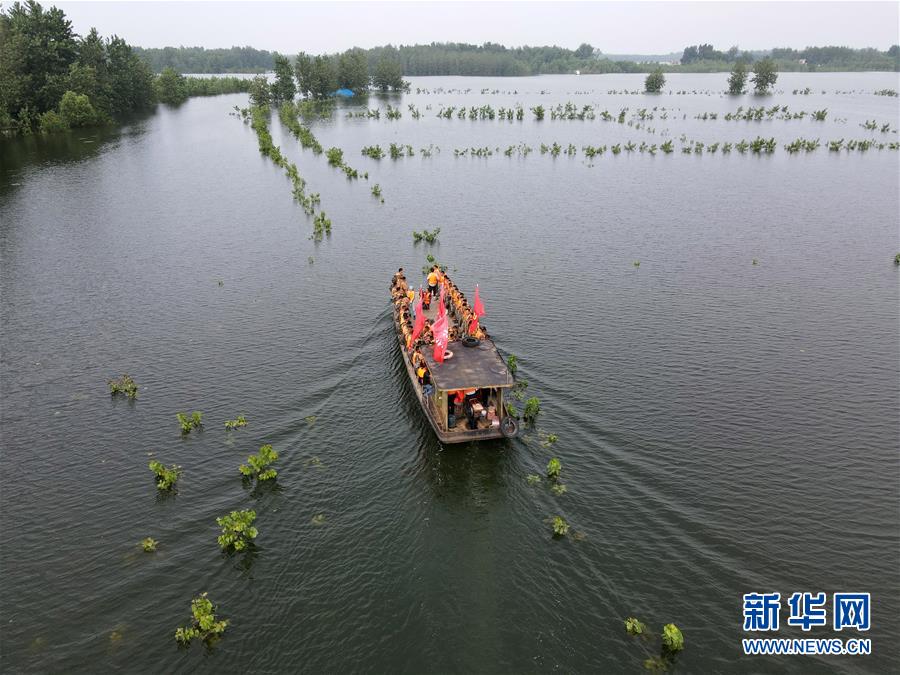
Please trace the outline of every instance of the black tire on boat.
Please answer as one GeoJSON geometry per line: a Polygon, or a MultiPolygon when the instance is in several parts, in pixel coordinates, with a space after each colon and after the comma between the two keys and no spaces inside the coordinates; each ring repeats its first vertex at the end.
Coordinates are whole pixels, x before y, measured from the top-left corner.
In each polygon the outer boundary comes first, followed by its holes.
{"type": "Polygon", "coordinates": [[[511,417],[507,417],[501,422],[500,429],[504,437],[509,438],[516,436],[518,430],[518,426],[515,420],[511,417]]]}
{"type": "Polygon", "coordinates": [[[466,347],[474,347],[478,346],[480,341],[476,338],[472,336],[467,336],[463,338],[462,343],[466,347]]]}

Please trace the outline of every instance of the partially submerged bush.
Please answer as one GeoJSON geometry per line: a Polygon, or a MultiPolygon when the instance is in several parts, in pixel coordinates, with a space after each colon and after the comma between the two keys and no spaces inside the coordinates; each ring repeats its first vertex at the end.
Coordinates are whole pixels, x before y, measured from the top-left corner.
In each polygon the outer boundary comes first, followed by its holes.
{"type": "Polygon", "coordinates": [[[115,395],[120,393],[125,395],[132,400],[137,398],[138,386],[134,380],[128,374],[123,374],[120,378],[107,380],[111,395],[115,396],[115,395]]]}
{"type": "Polygon", "coordinates": [[[526,476],[526,480],[529,485],[533,485],[537,484],[541,482],[541,476],[534,474],[530,474],[526,476]]]}
{"type": "Polygon", "coordinates": [[[632,635],[642,635],[646,630],[646,625],[634,617],[630,617],[625,620],[625,627],[627,632],[632,635]]]}
{"type": "Polygon", "coordinates": [[[228,420],[224,422],[226,430],[232,430],[246,426],[247,422],[245,416],[241,415],[234,420],[228,420]]]}
{"type": "Polygon", "coordinates": [[[198,411],[194,411],[189,418],[185,413],[176,413],[176,416],[180,424],[183,435],[184,434],[190,433],[192,429],[198,429],[202,427],[202,413],[198,411]]]}
{"type": "Polygon", "coordinates": [[[176,641],[183,645],[189,645],[192,640],[198,638],[209,643],[218,638],[225,630],[228,624],[228,620],[217,620],[214,613],[214,608],[211,602],[207,597],[207,593],[204,593],[192,600],[191,607],[193,618],[191,625],[177,628],[175,634],[176,641]]]}
{"type": "Polygon", "coordinates": [[[552,527],[554,536],[564,536],[568,533],[569,527],[568,523],[560,516],[556,515],[552,520],[552,527]]]}
{"type": "Polygon", "coordinates": [[[672,653],[682,650],[684,646],[684,639],[682,633],[675,624],[670,623],[663,626],[662,641],[664,649],[672,653]]]}
{"type": "Polygon", "coordinates": [[[567,487],[563,484],[558,483],[551,486],[551,492],[556,496],[560,496],[567,492],[567,487]]]}
{"type": "Polygon", "coordinates": [[[526,400],[523,415],[523,419],[527,422],[533,423],[536,419],[540,412],[540,400],[536,397],[531,397],[526,400]]]}
{"type": "Polygon", "coordinates": [[[158,544],[158,542],[150,537],[146,537],[148,538],[143,539],[140,543],[144,552],[155,552],[158,544]]]}
{"type": "Polygon", "coordinates": [[[155,474],[158,490],[171,490],[181,475],[182,471],[181,467],[173,464],[172,466],[167,468],[160,462],[156,460],[149,461],[149,468],[155,474]]]}
{"type": "Polygon", "coordinates": [[[242,510],[240,511],[233,511],[229,514],[216,519],[217,524],[222,528],[222,534],[216,539],[223,550],[229,550],[240,551],[248,547],[258,535],[258,531],[252,524],[257,516],[254,510],[242,510]]]}
{"type": "Polygon", "coordinates": [[[507,359],[507,366],[511,374],[515,377],[517,370],[517,356],[510,354],[507,359]]]}
{"type": "Polygon", "coordinates": [[[561,471],[561,461],[555,457],[550,459],[547,466],[547,474],[548,478],[554,479],[558,479],[561,471]]]}
{"type": "Polygon", "coordinates": [[[277,471],[272,468],[267,468],[278,458],[278,454],[269,443],[262,446],[257,454],[248,456],[248,464],[241,465],[239,468],[240,473],[247,478],[255,478],[260,481],[274,479],[277,475],[277,471]]]}

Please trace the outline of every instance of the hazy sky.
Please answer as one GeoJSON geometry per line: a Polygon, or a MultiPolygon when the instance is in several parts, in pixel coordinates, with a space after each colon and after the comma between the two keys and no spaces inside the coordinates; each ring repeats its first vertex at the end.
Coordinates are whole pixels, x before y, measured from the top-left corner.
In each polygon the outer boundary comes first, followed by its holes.
{"type": "Polygon", "coordinates": [[[42,2],[57,5],[65,11],[80,35],[95,25],[102,35],[118,34],[132,44],[145,47],[180,46],[225,47],[243,45],[289,53],[341,51],[353,46],[369,47],[386,43],[405,44],[445,41],[480,43],[491,41],[511,46],[552,44],[573,48],[586,41],[608,54],[680,52],[686,45],[708,42],[723,50],[735,44],[747,49],[787,46],[798,48],[813,45],[873,46],[883,50],[900,41],[900,3],[894,2],[223,2],[42,2]]]}

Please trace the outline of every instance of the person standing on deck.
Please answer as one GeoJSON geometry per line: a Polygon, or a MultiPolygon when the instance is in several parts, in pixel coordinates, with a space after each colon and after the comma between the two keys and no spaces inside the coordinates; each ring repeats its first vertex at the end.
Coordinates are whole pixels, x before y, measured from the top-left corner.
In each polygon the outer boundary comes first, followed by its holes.
{"type": "Polygon", "coordinates": [[[429,273],[427,277],[428,289],[432,296],[436,295],[437,291],[437,287],[439,279],[438,268],[436,264],[429,273]]]}

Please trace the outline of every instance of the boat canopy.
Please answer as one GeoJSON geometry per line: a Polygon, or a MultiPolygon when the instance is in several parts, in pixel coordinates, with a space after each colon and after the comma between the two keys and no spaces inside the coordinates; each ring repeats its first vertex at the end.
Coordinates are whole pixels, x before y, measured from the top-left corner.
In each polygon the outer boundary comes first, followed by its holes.
{"type": "Polygon", "coordinates": [[[476,388],[510,387],[514,384],[507,367],[491,340],[482,340],[476,347],[466,347],[460,341],[449,342],[448,349],[453,352],[453,357],[438,363],[433,359],[433,349],[426,347],[421,350],[425,358],[434,387],[439,390],[454,390],[476,388]]]}

